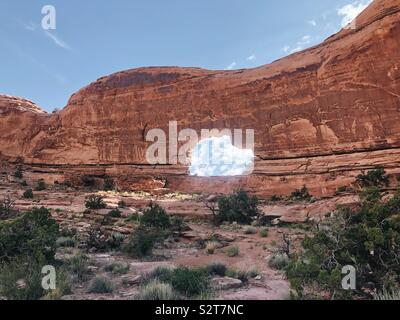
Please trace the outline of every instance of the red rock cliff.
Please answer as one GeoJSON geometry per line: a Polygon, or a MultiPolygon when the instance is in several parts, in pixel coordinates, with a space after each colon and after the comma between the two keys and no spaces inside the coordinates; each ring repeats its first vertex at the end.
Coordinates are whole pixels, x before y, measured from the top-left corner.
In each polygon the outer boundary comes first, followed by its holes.
{"type": "Polygon", "coordinates": [[[110,171],[117,175],[140,171],[142,175],[173,176],[168,185],[176,189],[202,189],[208,183],[203,179],[186,177],[185,168],[173,166],[154,168],[146,166],[145,152],[148,145],[143,138],[148,130],[155,128],[167,129],[169,121],[177,120],[180,128],[238,128],[255,130],[256,153],[258,157],[254,174],[249,177],[233,178],[227,187],[224,179],[216,179],[212,186],[225,190],[241,185],[262,193],[284,193],[305,183],[317,194],[331,193],[338,185],[352,179],[359,170],[381,163],[394,170],[400,167],[397,158],[400,154],[400,105],[400,2],[392,0],[376,0],[357,18],[355,30],[343,30],[317,46],[256,69],[229,71],[210,71],[201,69],[170,67],[143,68],[121,72],[101,78],[73,95],[66,108],[54,115],[45,115],[35,108],[21,108],[0,100],[0,153],[11,158],[22,157],[26,163],[54,165],[104,165],[119,164],[110,171]],[[134,169],[122,169],[122,165],[133,166],[134,169]]]}

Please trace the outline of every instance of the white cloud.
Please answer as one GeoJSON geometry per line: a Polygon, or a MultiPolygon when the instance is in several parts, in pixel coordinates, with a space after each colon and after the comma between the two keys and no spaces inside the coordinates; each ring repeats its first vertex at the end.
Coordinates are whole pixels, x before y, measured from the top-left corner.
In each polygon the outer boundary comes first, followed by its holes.
{"type": "Polygon", "coordinates": [[[311,35],[304,35],[296,44],[292,49],[291,46],[285,46],[282,50],[286,53],[290,53],[290,54],[301,51],[304,49],[311,43],[312,39],[311,35]]]}
{"type": "Polygon", "coordinates": [[[54,34],[47,30],[44,31],[44,32],[46,36],[50,38],[56,45],[66,50],[71,50],[71,47],[64,41],[54,34]]]}
{"type": "Polygon", "coordinates": [[[224,69],[226,70],[232,70],[236,67],[237,63],[235,62],[233,62],[224,69]]]}
{"type": "Polygon", "coordinates": [[[252,55],[248,57],[247,56],[246,60],[251,61],[255,60],[256,58],[256,56],[254,55],[252,55]]]}
{"type": "Polygon", "coordinates": [[[252,167],[254,159],[254,152],[250,149],[241,149],[233,145],[230,137],[227,136],[209,138],[201,141],[193,148],[190,170],[190,175],[197,176],[233,176],[242,175],[248,172],[252,167]]]}
{"type": "Polygon", "coordinates": [[[38,25],[34,23],[31,22],[27,23],[23,23],[22,21],[22,26],[23,26],[25,30],[31,31],[35,31],[38,27],[38,25]]]}
{"type": "Polygon", "coordinates": [[[341,26],[344,27],[346,26],[354,20],[361,12],[367,8],[367,6],[374,0],[363,0],[361,1],[356,1],[350,4],[348,4],[342,7],[337,10],[337,14],[341,17],[342,17],[341,26]]]}
{"type": "Polygon", "coordinates": [[[315,20],[311,20],[307,22],[312,26],[315,27],[317,26],[317,22],[315,20]]]}

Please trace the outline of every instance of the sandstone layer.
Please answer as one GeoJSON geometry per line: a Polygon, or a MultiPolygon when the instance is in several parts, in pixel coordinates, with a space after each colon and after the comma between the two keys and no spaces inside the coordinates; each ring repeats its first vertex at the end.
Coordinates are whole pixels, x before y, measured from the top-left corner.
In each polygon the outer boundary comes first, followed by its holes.
{"type": "Polygon", "coordinates": [[[212,71],[195,68],[161,67],[133,69],[101,78],[74,94],[64,109],[54,114],[47,114],[28,101],[0,95],[0,156],[15,161],[19,159],[32,168],[32,172],[69,179],[80,174],[107,175],[113,176],[121,188],[148,189],[168,188],[176,191],[209,192],[229,192],[241,186],[260,195],[285,194],[305,184],[316,195],[331,195],[339,186],[349,184],[360,171],[382,164],[392,176],[400,174],[400,4],[398,0],[375,0],[356,20],[355,29],[343,30],[321,44],[259,68],[233,71],[212,71]],[[145,153],[150,143],[145,141],[146,132],[154,128],[168,130],[168,121],[177,121],[180,129],[255,129],[255,171],[249,176],[226,178],[209,178],[189,177],[187,167],[169,164],[160,166],[151,166],[146,162],[145,153]]]}

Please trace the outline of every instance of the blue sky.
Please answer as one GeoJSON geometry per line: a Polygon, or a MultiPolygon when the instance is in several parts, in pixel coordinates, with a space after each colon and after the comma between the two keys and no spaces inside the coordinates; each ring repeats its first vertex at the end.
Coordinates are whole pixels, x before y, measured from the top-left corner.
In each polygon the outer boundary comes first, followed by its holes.
{"type": "Polygon", "coordinates": [[[28,0],[1,0],[0,8],[0,92],[30,99],[48,111],[64,107],[72,93],[100,77],[117,71],[144,66],[191,66],[215,69],[249,68],[269,63],[290,53],[316,44],[340,29],[342,24],[362,9],[371,0],[282,0],[278,1],[256,0],[249,1],[241,0],[117,0],[113,1],[91,0],[28,0]],[[44,5],[53,5],[56,10],[56,30],[43,30],[41,26],[43,15],[41,11],[44,5]]]}

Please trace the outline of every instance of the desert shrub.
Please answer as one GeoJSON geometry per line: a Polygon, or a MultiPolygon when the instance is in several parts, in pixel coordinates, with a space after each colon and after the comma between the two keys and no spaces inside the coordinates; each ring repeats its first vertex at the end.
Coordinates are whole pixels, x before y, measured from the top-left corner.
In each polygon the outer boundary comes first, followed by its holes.
{"type": "Polygon", "coordinates": [[[140,226],[133,232],[132,236],[128,239],[128,243],[125,245],[124,250],[128,255],[137,258],[142,258],[146,256],[151,255],[154,245],[163,237],[158,233],[156,229],[151,229],[140,226]]]}
{"type": "Polygon", "coordinates": [[[128,222],[135,222],[139,221],[139,215],[135,213],[131,213],[133,214],[129,214],[126,218],[125,221],[128,222]]]}
{"type": "Polygon", "coordinates": [[[47,189],[47,187],[46,183],[42,180],[41,180],[37,182],[35,187],[35,191],[42,191],[47,189]]]}
{"type": "Polygon", "coordinates": [[[170,277],[169,282],[174,289],[188,296],[192,296],[201,294],[209,289],[209,279],[208,275],[206,271],[202,269],[192,269],[185,267],[179,267],[173,270],[171,278],[170,277]]]}
{"type": "Polygon", "coordinates": [[[108,238],[106,242],[108,248],[112,250],[116,250],[120,249],[125,239],[125,236],[120,233],[116,232],[113,232],[108,238]]]}
{"type": "Polygon", "coordinates": [[[105,267],[105,271],[110,272],[110,273],[120,275],[125,274],[129,271],[130,267],[129,264],[124,264],[116,262],[113,262],[105,267]]]}
{"type": "Polygon", "coordinates": [[[6,218],[10,216],[13,212],[14,208],[14,201],[9,194],[7,194],[0,203],[0,218],[6,218]]]}
{"type": "Polygon", "coordinates": [[[31,189],[27,189],[23,194],[23,198],[28,199],[32,199],[34,197],[33,190],[31,189]]]}
{"type": "Polygon", "coordinates": [[[255,227],[248,226],[244,228],[244,234],[248,235],[255,234],[257,233],[257,229],[253,228],[255,227]]]}
{"type": "Polygon", "coordinates": [[[121,211],[117,209],[114,209],[110,211],[107,213],[107,217],[108,216],[112,218],[120,218],[122,217],[122,213],[121,211]]]}
{"type": "Polygon", "coordinates": [[[88,266],[89,258],[84,254],[80,252],[68,260],[67,264],[70,271],[75,278],[79,281],[83,281],[87,280],[88,276],[90,273],[88,266]]]}
{"type": "Polygon", "coordinates": [[[226,275],[227,269],[226,265],[222,263],[218,262],[213,262],[215,263],[212,263],[207,266],[207,270],[210,275],[215,275],[223,277],[226,275]]]}
{"type": "Polygon", "coordinates": [[[369,171],[366,173],[363,172],[362,174],[358,175],[356,179],[356,183],[362,188],[377,186],[378,187],[384,187],[389,185],[389,177],[386,173],[383,167],[379,166],[374,169],[369,171]]]}
{"type": "Polygon", "coordinates": [[[95,277],[92,282],[89,288],[88,293],[102,294],[111,293],[112,293],[114,289],[112,284],[109,279],[102,277],[95,277]]]}
{"type": "Polygon", "coordinates": [[[171,285],[166,283],[161,282],[157,280],[154,280],[140,287],[139,292],[136,296],[136,300],[157,301],[178,300],[178,295],[174,291],[171,285]]]}
{"type": "Polygon", "coordinates": [[[16,258],[9,262],[4,262],[0,264],[0,295],[10,300],[38,300],[43,296],[44,290],[41,283],[42,281],[41,266],[37,262],[27,258],[16,258]]]}
{"type": "Polygon", "coordinates": [[[170,218],[169,216],[163,208],[156,204],[151,203],[149,207],[145,210],[143,214],[140,218],[140,223],[143,227],[150,228],[156,228],[162,230],[168,229],[171,225],[170,218]]]}
{"type": "Polygon", "coordinates": [[[100,227],[93,227],[88,230],[88,237],[86,241],[86,247],[90,249],[94,249],[99,252],[107,250],[108,248],[107,242],[108,238],[107,236],[100,227]]]}
{"type": "Polygon", "coordinates": [[[102,209],[106,208],[106,205],[102,196],[96,195],[91,195],[87,197],[85,201],[85,207],[89,209],[102,209]]]}
{"type": "Polygon", "coordinates": [[[285,270],[288,266],[290,262],[290,260],[287,254],[283,253],[276,253],[278,254],[274,254],[269,260],[268,263],[271,268],[278,270],[285,270]]]}
{"type": "Polygon", "coordinates": [[[304,186],[300,189],[298,189],[291,193],[293,194],[290,195],[290,199],[294,201],[310,201],[312,197],[309,192],[308,188],[305,186],[304,186]]]}
{"type": "Polygon", "coordinates": [[[239,255],[240,251],[238,247],[236,246],[231,246],[233,247],[229,247],[226,251],[226,255],[227,253],[228,257],[235,257],[239,255]]]}
{"type": "Polygon", "coordinates": [[[251,224],[255,220],[256,220],[259,214],[258,201],[257,197],[250,197],[244,190],[240,190],[235,193],[229,196],[223,196],[218,199],[218,211],[216,217],[217,223],[230,222],[236,222],[242,224],[251,224]]]}
{"type": "Polygon", "coordinates": [[[36,208],[11,221],[6,221],[0,222],[0,262],[4,261],[8,261],[13,258],[21,256],[31,257],[36,259],[43,258],[47,261],[53,261],[57,246],[56,241],[59,235],[59,227],[55,220],[51,218],[50,212],[45,207],[40,209],[36,208]]]}
{"type": "Polygon", "coordinates": [[[19,166],[19,169],[18,167],[14,173],[14,177],[19,178],[17,179],[22,179],[23,177],[22,167],[21,169],[19,166]]]}
{"type": "Polygon", "coordinates": [[[76,242],[73,238],[69,237],[61,237],[56,240],[57,247],[75,247],[76,243],[76,242]]]}
{"type": "Polygon", "coordinates": [[[261,231],[260,229],[259,235],[260,233],[260,237],[265,238],[267,238],[269,234],[268,229],[262,229],[261,231]]]}
{"type": "Polygon", "coordinates": [[[208,242],[206,245],[205,250],[206,254],[210,254],[211,255],[215,253],[215,251],[218,247],[218,243],[214,242],[208,242]]]}
{"type": "Polygon", "coordinates": [[[175,269],[164,267],[158,267],[151,273],[147,277],[145,283],[149,283],[153,280],[159,281],[163,283],[167,283],[171,285],[173,289],[189,297],[201,294],[205,292],[209,289],[209,285],[210,281],[209,274],[207,268],[197,268],[179,267],[175,269]]]}
{"type": "Polygon", "coordinates": [[[378,292],[384,289],[393,290],[400,286],[400,266],[398,262],[398,253],[400,249],[400,218],[398,214],[400,207],[400,190],[390,200],[383,202],[376,194],[376,189],[373,188],[365,191],[359,206],[352,208],[341,208],[335,216],[319,226],[317,230],[312,237],[306,237],[303,243],[304,253],[290,263],[287,273],[292,285],[302,298],[310,294],[310,288],[314,288],[313,292],[318,291],[324,292],[331,297],[346,297],[350,295],[371,298],[370,292],[378,292]],[[357,276],[357,290],[344,292],[341,287],[341,269],[347,265],[351,265],[356,268],[357,276]]]}
{"type": "Polygon", "coordinates": [[[114,180],[110,177],[106,177],[104,181],[104,191],[111,191],[115,189],[115,184],[114,180]]]}
{"type": "Polygon", "coordinates": [[[27,187],[28,185],[27,181],[25,180],[24,180],[19,184],[23,187],[27,187]]]}

